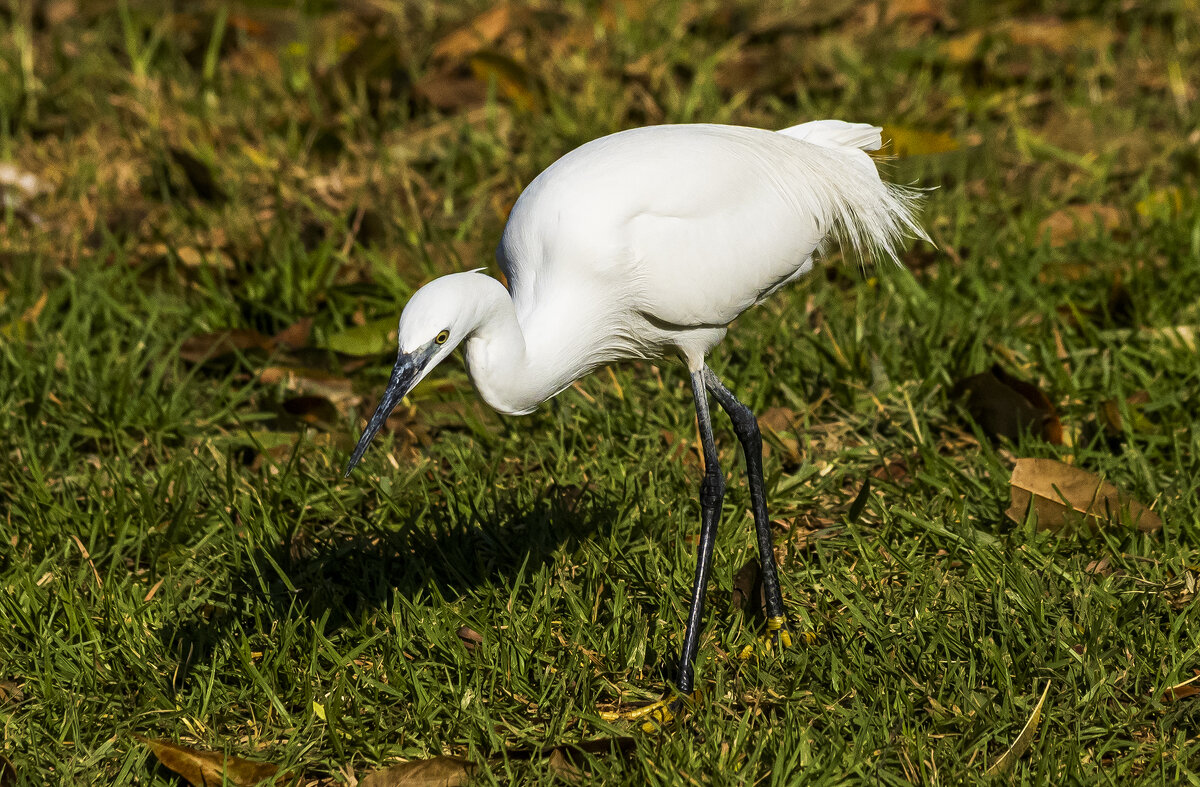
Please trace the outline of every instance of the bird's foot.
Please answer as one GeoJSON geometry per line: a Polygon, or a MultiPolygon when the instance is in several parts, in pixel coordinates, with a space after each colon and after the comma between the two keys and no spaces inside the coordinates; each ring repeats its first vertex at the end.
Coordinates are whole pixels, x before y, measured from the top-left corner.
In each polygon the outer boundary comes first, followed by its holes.
{"type": "MultiPolygon", "coordinates": [[[[759,636],[755,644],[747,645],[740,654],[740,660],[746,660],[759,655],[769,655],[777,651],[781,652],[792,647],[792,636],[786,626],[786,619],[782,616],[767,619],[767,630],[763,635],[759,636]]],[[[815,644],[818,638],[815,631],[804,631],[799,635],[805,645],[811,646],[815,644]]]]}
{"type": "Polygon", "coordinates": [[[629,721],[640,722],[643,732],[650,734],[657,732],[671,723],[692,703],[699,700],[701,692],[696,691],[686,695],[673,695],[649,704],[620,711],[605,711],[600,713],[601,718],[607,722],[629,721]]]}

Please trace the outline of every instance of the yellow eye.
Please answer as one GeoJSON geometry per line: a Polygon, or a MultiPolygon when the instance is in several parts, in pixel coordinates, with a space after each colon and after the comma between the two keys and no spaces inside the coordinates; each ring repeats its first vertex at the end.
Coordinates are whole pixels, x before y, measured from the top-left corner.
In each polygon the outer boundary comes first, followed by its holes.
{"type": "Polygon", "coordinates": [[[444,344],[448,340],[449,336],[448,330],[442,330],[435,338],[435,342],[439,345],[444,344]]]}

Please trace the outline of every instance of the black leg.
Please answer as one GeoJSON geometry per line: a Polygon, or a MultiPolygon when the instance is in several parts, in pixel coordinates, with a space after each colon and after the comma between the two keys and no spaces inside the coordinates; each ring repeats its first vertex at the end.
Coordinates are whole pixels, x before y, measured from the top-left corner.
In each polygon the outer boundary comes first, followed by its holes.
{"type": "Polygon", "coordinates": [[[755,528],[760,555],[762,578],[768,621],[768,632],[779,632],[780,638],[787,638],[786,621],[766,504],[766,496],[762,465],[762,443],[760,430],[756,418],[750,408],[739,401],[707,366],[703,370],[705,384],[730,417],[736,434],[742,446],[746,462],[755,528]]]}
{"type": "Polygon", "coordinates": [[[705,463],[704,475],[700,488],[701,526],[697,555],[697,565],[678,676],[678,687],[683,694],[691,694],[694,686],[694,662],[698,647],[703,618],[704,598],[711,569],[712,557],[725,488],[724,480],[719,465],[710,416],[704,372],[699,370],[691,375],[692,385],[705,463]]]}

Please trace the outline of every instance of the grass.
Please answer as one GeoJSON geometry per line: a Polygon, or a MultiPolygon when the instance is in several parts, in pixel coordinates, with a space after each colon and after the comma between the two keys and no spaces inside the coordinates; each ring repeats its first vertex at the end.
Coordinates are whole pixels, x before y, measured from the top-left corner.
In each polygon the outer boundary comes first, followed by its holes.
{"type": "Polygon", "coordinates": [[[630,753],[588,755],[585,770],[608,783],[974,783],[1015,739],[1049,680],[1043,727],[1011,776],[1020,783],[1195,783],[1200,780],[1200,705],[1172,688],[1200,671],[1196,585],[1200,555],[1196,351],[1167,330],[1200,324],[1200,218],[1196,198],[1197,95],[1184,76],[1200,68],[1200,32],[1188,3],[829,6],[687,3],[546,4],[500,17],[468,47],[446,37],[486,9],[457,4],[220,8],[170,13],[122,0],[111,13],[67,3],[0,12],[0,157],[42,184],[31,195],[7,184],[0,277],[0,746],[20,783],[178,784],[135,735],[277,763],[303,783],[339,783],[398,761],[451,754],[479,764],[478,783],[551,782],[563,777],[535,748],[632,734],[630,753]],[[626,364],[587,378],[527,418],[505,419],[480,407],[457,360],[423,384],[351,481],[340,478],[349,447],[391,368],[382,332],[414,288],[438,273],[489,263],[511,200],[539,170],[581,141],[633,124],[710,120],[778,127],[825,115],[882,122],[910,154],[885,165],[894,180],[934,186],[924,218],[941,249],[912,248],[906,270],[858,270],[834,260],[738,322],[712,364],[769,423],[768,486],[789,616],[817,642],[756,663],[735,656],[763,627],[756,604],[739,605],[735,574],[754,554],[744,481],[731,430],[717,427],[730,482],[698,671],[707,701],[666,734],[646,735],[601,722],[595,708],[658,697],[681,639],[698,523],[696,437],[685,373],[676,365],[626,364]],[[1015,456],[1055,457],[1098,472],[1163,514],[1162,532],[1046,533],[1004,517],[1015,456]],[[1069,438],[1060,446],[1030,435],[993,442],[952,394],[955,382],[997,363],[1048,392],[1069,438]],[[307,339],[264,341],[308,318],[307,339]],[[221,328],[249,335],[234,352],[217,343],[221,328]],[[1108,401],[1124,417],[1106,435],[1100,415],[1108,401]],[[870,477],[862,513],[848,512],[870,477]]]}

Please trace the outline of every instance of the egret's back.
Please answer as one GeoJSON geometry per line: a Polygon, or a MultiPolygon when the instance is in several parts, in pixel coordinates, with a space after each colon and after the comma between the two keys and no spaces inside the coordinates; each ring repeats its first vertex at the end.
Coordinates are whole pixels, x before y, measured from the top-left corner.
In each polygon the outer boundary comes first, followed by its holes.
{"type": "Polygon", "coordinates": [[[805,271],[815,250],[837,231],[857,249],[892,256],[904,235],[925,236],[911,214],[916,200],[911,192],[882,182],[871,159],[854,145],[878,147],[878,130],[864,136],[865,125],[820,121],[780,132],[707,124],[648,127],[617,133],[584,145],[553,164],[529,185],[514,207],[497,253],[510,283],[520,319],[533,319],[552,300],[564,304],[601,301],[607,309],[626,309],[663,324],[683,328],[724,326],[786,281],[805,271]]]}

